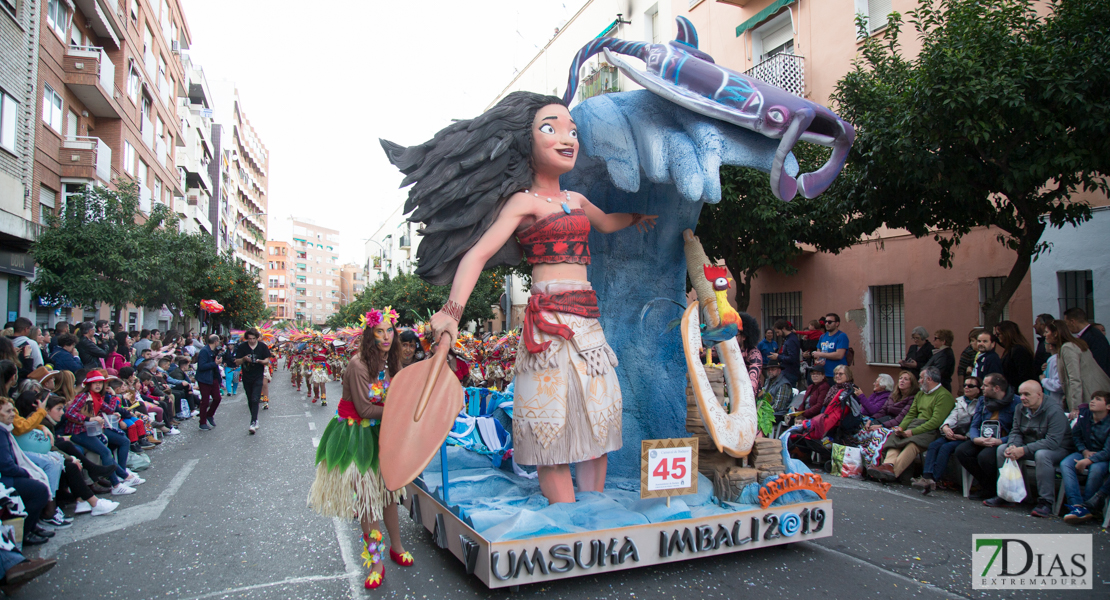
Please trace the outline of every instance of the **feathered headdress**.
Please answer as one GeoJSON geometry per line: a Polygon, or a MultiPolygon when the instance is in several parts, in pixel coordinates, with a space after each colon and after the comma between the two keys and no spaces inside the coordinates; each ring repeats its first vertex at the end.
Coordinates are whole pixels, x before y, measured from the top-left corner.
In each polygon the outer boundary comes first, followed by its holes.
{"type": "Polygon", "coordinates": [[[391,325],[395,325],[400,315],[388,305],[382,310],[373,309],[363,315],[361,319],[363,328],[370,327],[374,327],[384,322],[387,326],[391,325]]]}

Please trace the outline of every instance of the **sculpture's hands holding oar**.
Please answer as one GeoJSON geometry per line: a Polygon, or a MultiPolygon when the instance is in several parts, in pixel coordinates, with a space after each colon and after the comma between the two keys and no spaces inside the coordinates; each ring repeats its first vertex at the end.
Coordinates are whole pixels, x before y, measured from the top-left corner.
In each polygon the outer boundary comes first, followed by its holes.
{"type": "MultiPolygon", "coordinates": [[[[450,310],[449,305],[432,315],[430,322],[432,333],[431,343],[436,344],[440,342],[443,333],[450,333],[450,341],[446,349],[450,349],[453,345],[458,336],[459,318],[444,312],[450,310]]],[[[441,350],[437,348],[435,351],[437,353],[441,350]]]]}

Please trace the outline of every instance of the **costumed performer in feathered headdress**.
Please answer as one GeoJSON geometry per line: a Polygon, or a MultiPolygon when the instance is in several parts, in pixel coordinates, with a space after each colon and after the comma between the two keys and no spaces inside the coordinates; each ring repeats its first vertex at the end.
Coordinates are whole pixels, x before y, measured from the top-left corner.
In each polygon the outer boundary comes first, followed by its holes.
{"type": "Polygon", "coordinates": [[[322,515],[347,519],[354,515],[359,520],[363,534],[362,559],[371,572],[364,583],[368,590],[382,585],[385,567],[382,557],[387,546],[391,560],[403,566],[411,566],[415,559],[405,550],[400,537],[397,503],[403,499],[404,491],[391,492],[387,490],[378,470],[378,442],[382,416],[390,382],[401,368],[401,345],[395,342],[395,324],[399,315],[389,307],[381,311],[373,310],[367,314],[358,354],[353,356],[342,378],[343,393],[334,419],[329,422],[321,437],[316,457],[317,471],[308,500],[309,506],[322,515]],[[389,537],[389,545],[382,538],[379,522],[384,517],[389,537]]]}

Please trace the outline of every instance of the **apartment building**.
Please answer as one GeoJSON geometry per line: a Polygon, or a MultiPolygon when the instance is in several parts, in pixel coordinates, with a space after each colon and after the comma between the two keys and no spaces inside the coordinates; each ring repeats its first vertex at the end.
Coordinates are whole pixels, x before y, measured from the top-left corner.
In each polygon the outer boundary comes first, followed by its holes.
{"type": "Polygon", "coordinates": [[[25,284],[34,276],[34,262],[28,251],[39,230],[32,213],[32,201],[37,96],[35,89],[38,68],[37,47],[38,25],[42,11],[38,3],[0,0],[0,85],[0,305],[7,320],[22,316],[33,317],[25,284]]]}
{"type": "Polygon", "coordinates": [[[190,36],[179,1],[121,0],[89,1],[44,0],[40,3],[45,11],[39,23],[38,86],[41,110],[37,124],[32,210],[35,221],[45,223],[45,215],[61,211],[68,195],[81,193],[90,183],[113,186],[118,176],[138,183],[141,210],[149,212],[152,201],[172,205],[173,198],[185,196],[185,184],[176,166],[176,150],[184,143],[180,130],[177,97],[185,78],[178,53],[188,46],[190,36]]]}
{"type": "Polygon", "coordinates": [[[337,230],[318,225],[311,221],[293,218],[292,226],[293,280],[294,317],[299,321],[307,321],[315,325],[321,325],[340,308],[340,277],[339,252],[340,236],[337,230]]]}
{"type": "Polygon", "coordinates": [[[180,57],[184,73],[183,94],[178,99],[178,111],[181,118],[181,146],[176,153],[177,168],[184,178],[185,196],[174,198],[174,208],[179,216],[184,231],[214,236],[215,232],[211,219],[210,207],[214,187],[211,174],[213,162],[219,167],[212,138],[214,126],[214,104],[203,69],[192,61],[187,52],[181,52],[180,57]]]}
{"type": "Polygon", "coordinates": [[[354,263],[350,263],[342,266],[340,270],[340,307],[348,304],[366,289],[366,279],[363,271],[363,267],[354,263]]]}
{"type": "Polygon", "coordinates": [[[266,291],[266,306],[272,310],[272,319],[277,320],[294,319],[293,304],[293,288],[294,272],[293,251],[289,242],[271,240],[266,242],[268,264],[265,275],[266,291]]]}
{"type": "MultiPolygon", "coordinates": [[[[983,322],[982,304],[994,298],[1016,257],[996,241],[994,232],[981,228],[964,237],[950,270],[938,266],[939,248],[931,238],[917,239],[902,230],[883,229],[837,255],[806,251],[794,264],[798,272],[788,277],[765,268],[753,282],[749,312],[765,326],[782,316],[800,326],[829,312],[838,313],[856,351],[855,379],[864,387],[880,372],[896,374],[898,361],[905,356],[913,326],[955,331],[957,353],[965,346],[967,331],[983,322]]],[[[850,70],[860,44],[855,25],[856,13],[867,15],[871,35],[883,35],[891,10],[905,14],[917,4],[912,0],[677,0],[653,2],[631,0],[622,18],[614,20],[612,4],[591,0],[580,9],[490,104],[516,89],[560,95],[566,88],[566,70],[575,51],[599,34],[637,41],[666,42],[675,38],[675,16],[688,17],[699,33],[699,48],[713,56],[717,63],[827,106],[836,82],[850,70]]],[[[1093,195],[1073,198],[1089,202],[1095,210],[1093,220],[1081,226],[1048,231],[1043,239],[1054,246],[1034,264],[1003,315],[1019,323],[1031,338],[1033,314],[1045,312],[1057,315],[1070,306],[1083,306],[1094,319],[1110,317],[1110,257],[1090,253],[1110,227],[1110,202],[1104,197],[1093,195]]],[[[598,56],[583,69],[575,104],[595,95],[638,88],[598,56]]],[[[911,56],[920,50],[920,40],[905,32],[901,39],[903,51],[911,56]]]]}
{"type": "Polygon", "coordinates": [[[372,283],[387,273],[394,277],[398,272],[412,273],[416,266],[416,252],[421,236],[416,232],[420,226],[407,221],[400,207],[365,241],[364,248],[366,259],[363,269],[365,280],[372,283]]]}
{"type": "Polygon", "coordinates": [[[217,211],[220,222],[215,229],[218,238],[225,238],[235,250],[235,255],[253,271],[261,276],[266,267],[265,244],[267,233],[269,155],[257,132],[251,124],[242,103],[238,89],[232,81],[211,81],[209,85],[215,99],[215,122],[220,126],[219,137],[214,140],[218,144],[223,174],[217,177],[221,208],[217,211]]]}

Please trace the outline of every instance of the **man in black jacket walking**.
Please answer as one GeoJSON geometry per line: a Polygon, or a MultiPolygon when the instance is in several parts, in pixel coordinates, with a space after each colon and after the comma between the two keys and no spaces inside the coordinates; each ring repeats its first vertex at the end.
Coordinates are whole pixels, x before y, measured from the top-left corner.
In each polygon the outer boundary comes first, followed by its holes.
{"type": "Polygon", "coordinates": [[[257,329],[251,328],[244,333],[244,341],[237,346],[235,353],[235,364],[242,367],[241,379],[247,399],[251,417],[251,423],[249,427],[249,433],[253,435],[258,431],[258,414],[266,361],[271,355],[268,346],[260,340],[260,334],[257,329]]]}

